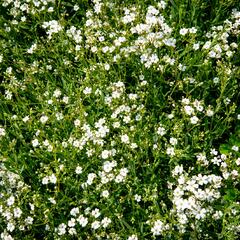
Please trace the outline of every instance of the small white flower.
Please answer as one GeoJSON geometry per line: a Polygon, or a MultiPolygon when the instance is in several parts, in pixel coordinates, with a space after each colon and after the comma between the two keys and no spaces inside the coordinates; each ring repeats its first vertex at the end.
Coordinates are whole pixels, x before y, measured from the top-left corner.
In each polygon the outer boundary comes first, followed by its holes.
{"type": "Polygon", "coordinates": [[[58,235],[64,235],[66,232],[66,226],[67,228],[66,224],[63,223],[59,225],[58,228],[58,235]]]}
{"type": "Polygon", "coordinates": [[[101,222],[102,226],[105,228],[112,222],[110,218],[106,217],[104,217],[101,222]]]}
{"type": "Polygon", "coordinates": [[[68,226],[70,227],[74,227],[76,224],[76,220],[73,218],[71,218],[68,222],[68,226]]]}
{"type": "Polygon", "coordinates": [[[232,148],[232,150],[236,151],[236,153],[239,149],[239,147],[234,145],[232,148]]]}
{"type": "Polygon", "coordinates": [[[129,142],[129,138],[127,134],[125,134],[121,136],[121,142],[124,143],[128,144],[129,142]]]}
{"type": "Polygon", "coordinates": [[[136,202],[140,202],[141,200],[141,196],[137,194],[136,195],[135,193],[134,198],[136,202]]]}
{"type": "Polygon", "coordinates": [[[75,170],[76,175],[77,174],[81,174],[82,172],[82,167],[78,166],[77,166],[75,170]]]}
{"type": "Polygon", "coordinates": [[[103,159],[107,159],[110,155],[110,152],[107,150],[103,150],[101,156],[103,159]]]}
{"type": "Polygon", "coordinates": [[[100,222],[96,220],[97,221],[95,221],[91,224],[91,228],[95,230],[99,228],[100,226],[100,222]]]}
{"type": "Polygon", "coordinates": [[[50,176],[49,177],[49,181],[54,184],[56,184],[57,180],[56,176],[53,174],[50,176]]]}
{"type": "Polygon", "coordinates": [[[76,3],[73,8],[74,11],[78,11],[79,9],[79,7],[76,3]]]}
{"type": "Polygon", "coordinates": [[[213,110],[209,109],[207,109],[206,114],[209,118],[210,117],[214,115],[214,114],[213,110]]]}
{"type": "Polygon", "coordinates": [[[80,208],[77,207],[73,208],[70,212],[71,215],[75,217],[76,217],[77,214],[79,214],[79,209],[80,208]]]}
{"type": "Polygon", "coordinates": [[[166,133],[166,131],[164,127],[160,127],[157,129],[157,133],[161,136],[165,135],[166,133]]]}
{"type": "Polygon", "coordinates": [[[110,70],[110,65],[109,64],[105,64],[104,67],[106,71],[110,70]]]}
{"type": "Polygon", "coordinates": [[[101,214],[98,208],[94,208],[96,209],[92,210],[91,214],[93,217],[98,218],[101,214]]]}
{"type": "Polygon", "coordinates": [[[6,134],[5,129],[4,128],[0,128],[0,136],[5,136],[6,134]]]}
{"type": "Polygon", "coordinates": [[[216,84],[219,83],[220,79],[218,77],[214,77],[216,78],[213,78],[213,82],[216,84]]]}
{"type": "Polygon", "coordinates": [[[43,178],[42,181],[43,186],[44,185],[48,184],[49,181],[49,177],[47,176],[43,178]]]}
{"type": "Polygon", "coordinates": [[[29,217],[26,218],[25,221],[26,224],[31,225],[33,222],[33,218],[29,216],[29,217]]]}
{"type": "Polygon", "coordinates": [[[193,124],[197,124],[199,120],[199,118],[195,116],[194,116],[190,118],[191,123],[193,124]]]}
{"type": "Polygon", "coordinates": [[[240,158],[237,158],[236,162],[237,166],[240,166],[240,158]]]}
{"type": "Polygon", "coordinates": [[[22,210],[18,207],[16,208],[14,208],[14,217],[17,218],[21,217],[22,213],[22,210]]]}
{"type": "Polygon", "coordinates": [[[105,190],[101,193],[102,197],[106,198],[109,197],[109,191],[107,190],[105,190]]]}
{"type": "Polygon", "coordinates": [[[32,139],[32,143],[33,147],[37,147],[39,144],[39,143],[38,139],[34,139],[33,141],[32,139]]]}
{"type": "Polygon", "coordinates": [[[138,240],[138,239],[137,235],[132,235],[128,237],[127,240],[138,240]]]}
{"type": "Polygon", "coordinates": [[[82,227],[85,227],[87,225],[88,221],[88,219],[82,215],[80,215],[77,219],[77,220],[82,227]]]}
{"type": "Polygon", "coordinates": [[[43,115],[42,117],[41,115],[40,122],[44,124],[45,123],[47,122],[48,118],[46,115],[43,115]]]}
{"type": "Polygon", "coordinates": [[[194,50],[198,50],[200,48],[200,44],[199,43],[195,43],[193,46],[193,47],[194,50]]]}
{"type": "Polygon", "coordinates": [[[184,110],[187,115],[193,115],[194,114],[194,110],[191,106],[187,105],[185,107],[184,105],[184,110]]]}
{"type": "Polygon", "coordinates": [[[53,94],[53,96],[57,98],[61,96],[61,91],[58,89],[56,89],[53,94]]]}
{"type": "Polygon", "coordinates": [[[172,147],[168,147],[166,151],[167,154],[171,156],[174,156],[175,154],[174,148],[172,147]]]}
{"type": "Polygon", "coordinates": [[[30,118],[28,117],[30,116],[25,116],[22,120],[24,120],[22,121],[26,123],[30,118]]]}
{"type": "Polygon", "coordinates": [[[182,28],[182,30],[181,28],[179,32],[181,36],[182,34],[183,36],[187,34],[188,33],[188,29],[186,28],[182,28]]]}
{"type": "Polygon", "coordinates": [[[14,204],[15,200],[14,196],[12,196],[8,198],[7,201],[7,205],[10,206],[14,204]]]}
{"type": "Polygon", "coordinates": [[[176,145],[178,141],[177,140],[176,138],[171,137],[170,140],[170,144],[172,145],[176,145]]]}
{"type": "Polygon", "coordinates": [[[92,90],[92,88],[90,87],[86,87],[83,91],[84,94],[87,95],[91,94],[92,90]]]}
{"type": "Polygon", "coordinates": [[[79,119],[76,119],[74,122],[75,127],[76,127],[80,126],[80,122],[81,123],[79,119]]]}

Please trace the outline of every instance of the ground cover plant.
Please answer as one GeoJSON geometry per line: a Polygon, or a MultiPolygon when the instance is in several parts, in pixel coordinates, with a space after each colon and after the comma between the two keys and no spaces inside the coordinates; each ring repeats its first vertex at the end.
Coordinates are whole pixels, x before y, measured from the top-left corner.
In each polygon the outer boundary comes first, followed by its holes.
{"type": "Polygon", "coordinates": [[[240,233],[240,69],[240,4],[238,0],[163,0],[134,0],[0,0],[0,239],[6,240],[17,239],[125,239],[129,240],[152,239],[239,239],[240,233]]]}

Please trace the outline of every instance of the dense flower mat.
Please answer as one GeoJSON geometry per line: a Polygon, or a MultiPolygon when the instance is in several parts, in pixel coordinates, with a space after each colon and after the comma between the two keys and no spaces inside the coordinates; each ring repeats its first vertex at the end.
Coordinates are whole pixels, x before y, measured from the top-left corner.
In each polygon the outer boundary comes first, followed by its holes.
{"type": "Polygon", "coordinates": [[[194,0],[139,1],[101,0],[0,0],[0,239],[6,240],[41,239],[124,239],[128,240],[153,239],[202,239],[239,239],[240,231],[240,151],[240,3],[236,0],[214,0],[210,1],[194,0]]]}

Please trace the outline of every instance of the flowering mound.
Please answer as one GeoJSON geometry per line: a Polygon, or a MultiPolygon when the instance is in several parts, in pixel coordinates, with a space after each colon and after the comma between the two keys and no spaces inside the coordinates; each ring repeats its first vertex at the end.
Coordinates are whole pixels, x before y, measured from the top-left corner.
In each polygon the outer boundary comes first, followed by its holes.
{"type": "Polygon", "coordinates": [[[214,0],[209,6],[206,1],[196,0],[167,1],[71,0],[1,0],[0,5],[0,207],[0,240],[21,239],[125,239],[129,240],[154,239],[238,239],[240,232],[240,55],[240,3],[236,1],[214,0]]]}

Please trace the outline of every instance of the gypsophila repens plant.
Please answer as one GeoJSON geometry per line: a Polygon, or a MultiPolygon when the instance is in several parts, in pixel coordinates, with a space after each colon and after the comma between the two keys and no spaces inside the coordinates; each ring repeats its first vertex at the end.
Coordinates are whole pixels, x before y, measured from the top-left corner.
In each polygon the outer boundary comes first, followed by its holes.
{"type": "Polygon", "coordinates": [[[44,239],[49,240],[82,239],[143,240],[147,239],[238,240],[240,235],[240,41],[240,2],[236,0],[161,0],[137,1],[127,0],[0,0],[0,240],[23,240],[44,239]]]}

